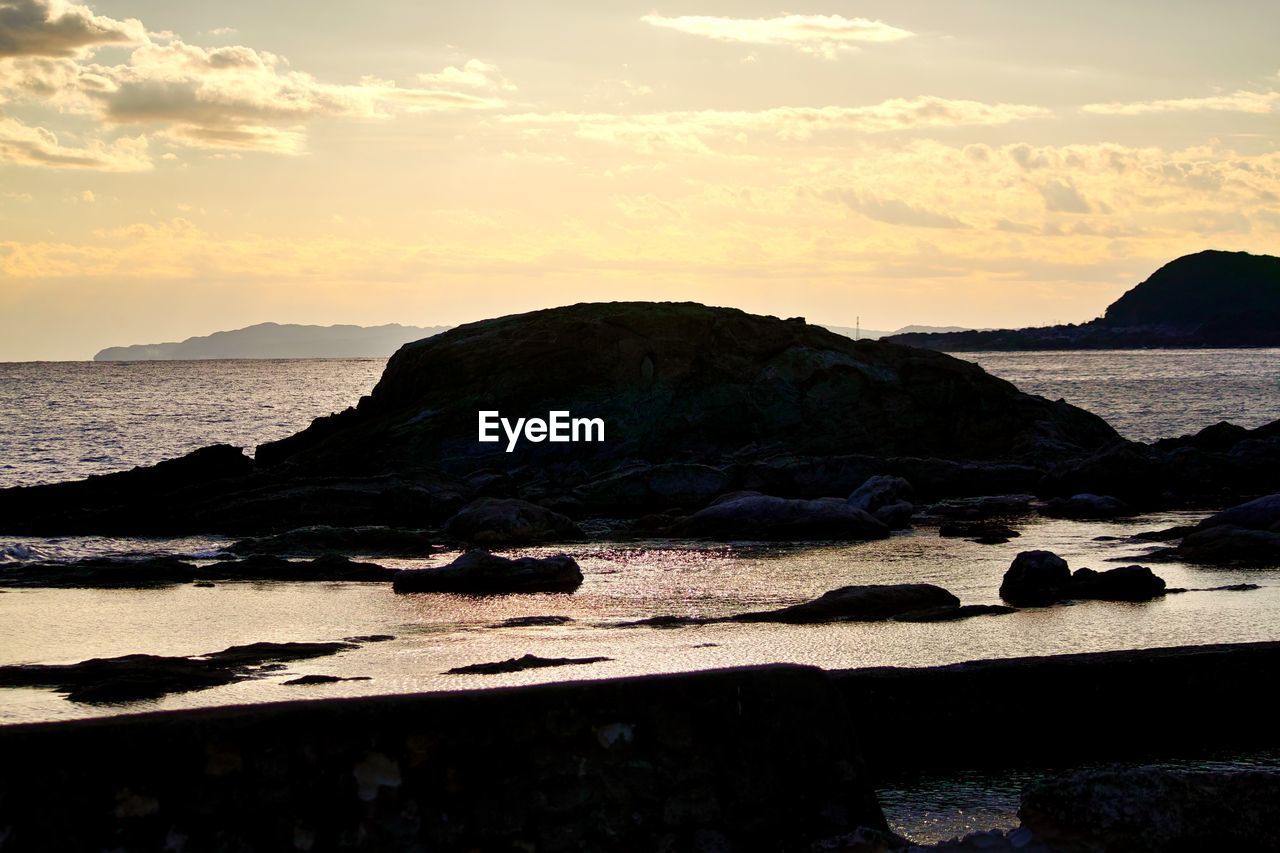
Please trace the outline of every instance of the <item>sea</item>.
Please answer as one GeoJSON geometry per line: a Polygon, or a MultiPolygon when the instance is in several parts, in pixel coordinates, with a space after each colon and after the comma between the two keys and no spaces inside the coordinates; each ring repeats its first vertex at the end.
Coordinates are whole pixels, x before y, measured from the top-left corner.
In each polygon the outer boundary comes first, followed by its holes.
{"type": "MultiPolygon", "coordinates": [[[[235,582],[148,590],[0,590],[0,664],[63,663],[134,653],[196,655],[255,641],[320,641],[387,633],[397,639],[299,663],[269,677],[150,701],[103,705],[77,704],[45,689],[0,689],[0,724],[289,699],[463,689],[784,662],[838,668],[890,665],[925,666],[974,659],[1204,643],[1280,640],[1280,572],[1161,564],[1156,569],[1171,587],[1211,587],[1249,582],[1262,587],[1252,592],[1192,592],[1142,604],[1091,602],[950,623],[806,625],[717,624],[669,629],[624,627],[623,622],[663,614],[715,616],[794,603],[847,584],[920,581],[943,585],[967,603],[996,603],[1001,576],[1018,551],[1041,548],[1061,554],[1073,568],[1140,562],[1147,546],[1122,541],[1137,532],[1193,522],[1205,513],[1165,512],[1119,521],[1029,520],[1013,542],[992,546],[941,538],[930,528],[902,532],[887,540],[857,544],[793,543],[592,542],[567,548],[583,567],[585,582],[576,594],[503,596],[395,595],[383,584],[235,582]],[[610,658],[595,664],[500,675],[449,675],[447,669],[526,655],[610,658]],[[282,683],[305,673],[370,678],[301,688],[282,683]],[[494,627],[514,616],[569,616],[562,626],[494,627]]],[[[0,487],[46,483],[144,466],[219,441],[247,448],[297,432],[314,418],[345,409],[374,387],[385,359],[0,364],[0,487]]],[[[1128,438],[1145,441],[1191,433],[1224,419],[1251,428],[1280,418],[1280,349],[960,354],[1028,392],[1073,403],[1097,413],[1128,438]]],[[[894,827],[923,843],[991,826],[1016,826],[1017,780],[943,777],[880,793],[894,827]]],[[[25,561],[173,553],[195,561],[214,559],[230,542],[224,538],[0,537],[0,571],[25,561]]],[[[454,553],[418,560],[379,560],[386,565],[408,568],[444,564],[454,553]]]]}

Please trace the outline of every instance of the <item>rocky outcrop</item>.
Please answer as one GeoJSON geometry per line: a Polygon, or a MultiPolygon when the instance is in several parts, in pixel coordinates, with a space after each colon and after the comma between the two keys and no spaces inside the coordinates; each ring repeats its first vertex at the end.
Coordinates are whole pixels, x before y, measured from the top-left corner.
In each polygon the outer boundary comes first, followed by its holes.
{"type": "Polygon", "coordinates": [[[1132,565],[1100,572],[1084,567],[1072,573],[1066,561],[1051,552],[1038,550],[1019,553],[1004,576],[1000,589],[1000,597],[1011,604],[1024,607],[1046,606],[1069,600],[1146,601],[1166,594],[1166,583],[1147,567],[1132,565]]]}
{"type": "Polygon", "coordinates": [[[879,539],[889,535],[889,529],[869,514],[839,499],[800,500],[750,494],[710,505],[676,524],[672,531],[674,535],[688,538],[738,540],[826,540],[839,541],[879,539]]]}
{"type": "Polygon", "coordinates": [[[340,527],[322,525],[294,529],[276,535],[243,539],[232,544],[228,550],[238,554],[268,554],[294,556],[343,553],[375,556],[416,557],[432,554],[439,550],[435,538],[428,531],[377,526],[340,527]]]}
{"type": "Polygon", "coordinates": [[[872,585],[849,586],[830,591],[811,601],[774,610],[741,614],[731,618],[734,622],[773,622],[795,624],[812,624],[853,621],[883,621],[922,611],[954,610],[960,607],[959,599],[943,588],[930,584],[910,584],[872,585]]]}
{"type": "Polygon", "coordinates": [[[581,570],[573,558],[563,554],[541,558],[529,557],[510,559],[478,549],[464,553],[446,567],[398,571],[394,576],[393,590],[400,593],[432,592],[488,594],[534,592],[574,592],[583,581],[581,570]]]}
{"type": "Polygon", "coordinates": [[[317,421],[297,435],[261,446],[253,460],[229,447],[149,469],[82,482],[0,492],[0,530],[15,532],[229,532],[259,534],[312,525],[419,527],[437,524],[477,497],[516,498],[581,515],[695,510],[718,492],[747,489],[793,497],[845,495],[876,473],[903,476],[923,495],[958,488],[970,495],[979,481],[1031,483],[1045,467],[1101,448],[1118,437],[1100,418],[1066,404],[1025,394],[975,365],[945,355],[873,341],[857,341],[805,323],[686,303],[607,303],[578,305],[472,323],[405,346],[389,362],[377,386],[356,408],[317,421]],[[553,410],[605,422],[604,440],[571,442],[478,442],[478,411],[497,411],[507,418],[547,418],[553,410]]]}
{"type": "Polygon", "coordinates": [[[307,561],[295,561],[268,554],[253,554],[241,559],[222,560],[198,566],[170,556],[137,559],[115,558],[91,558],[65,563],[34,563],[10,565],[0,569],[0,586],[48,588],[146,588],[188,583],[207,585],[217,581],[314,581],[337,582],[390,582],[396,571],[376,564],[353,561],[341,555],[326,555],[307,561]]]}
{"type": "Polygon", "coordinates": [[[126,702],[157,698],[168,694],[209,688],[261,676],[260,667],[267,663],[300,660],[330,655],[358,647],[350,642],[284,643],[265,642],[239,646],[197,657],[168,657],[146,654],[135,654],[112,658],[94,659],[72,664],[47,665],[31,664],[0,667],[0,687],[45,687],[63,693],[70,701],[84,703],[126,702]]]}
{"type": "Polygon", "coordinates": [[[1194,771],[1145,768],[1084,771],[1032,784],[1023,794],[1018,814],[1024,827],[1051,850],[1147,853],[1170,851],[1280,850],[1280,822],[1273,807],[1280,792],[1280,773],[1269,771],[1194,771]]]}
{"type": "Polygon", "coordinates": [[[1256,530],[1280,531],[1280,494],[1272,494],[1228,509],[1206,518],[1197,525],[1198,530],[1221,526],[1228,526],[1256,530]]]}
{"type": "Polygon", "coordinates": [[[1186,536],[1170,555],[1187,562],[1209,565],[1231,565],[1262,568],[1280,566],[1280,532],[1252,529],[1230,525],[1218,525],[1194,531],[1186,536]]]}

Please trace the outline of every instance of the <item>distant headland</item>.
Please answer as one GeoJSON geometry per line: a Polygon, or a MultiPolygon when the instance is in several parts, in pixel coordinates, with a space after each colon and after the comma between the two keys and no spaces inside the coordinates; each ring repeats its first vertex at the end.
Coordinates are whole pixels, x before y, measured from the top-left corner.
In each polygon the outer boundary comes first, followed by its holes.
{"type": "Polygon", "coordinates": [[[1103,316],[1087,323],[1009,330],[893,334],[886,341],[943,351],[1136,349],[1140,348],[1253,347],[1280,347],[1280,257],[1210,250],[1181,257],[1167,264],[1109,306],[1103,316]]]}
{"type": "Polygon", "coordinates": [[[206,336],[192,337],[180,342],[111,347],[102,350],[94,356],[94,361],[201,360],[215,359],[334,358],[388,357],[404,344],[443,332],[447,326],[423,327],[392,324],[370,327],[351,325],[324,326],[269,323],[263,323],[236,330],[217,332],[206,336]]]}

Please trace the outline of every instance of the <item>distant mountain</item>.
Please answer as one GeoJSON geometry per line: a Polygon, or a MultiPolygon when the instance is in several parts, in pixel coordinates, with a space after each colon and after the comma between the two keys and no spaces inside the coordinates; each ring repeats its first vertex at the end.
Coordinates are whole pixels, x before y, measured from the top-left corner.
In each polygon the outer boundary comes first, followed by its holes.
{"type": "Polygon", "coordinates": [[[419,327],[394,324],[371,327],[348,325],[323,326],[263,323],[237,330],[223,331],[178,342],[111,347],[98,352],[94,357],[95,361],[316,358],[387,357],[404,344],[440,333],[449,327],[419,327]]]}
{"type": "Polygon", "coordinates": [[[886,337],[893,342],[943,351],[1048,350],[1280,346],[1280,257],[1209,250],[1181,257],[1165,265],[1108,307],[1103,317],[1087,323],[1012,330],[974,331],[937,334],[900,333],[886,337]]]}
{"type": "Polygon", "coordinates": [[[852,327],[829,326],[823,326],[830,331],[849,337],[855,337],[861,340],[876,340],[895,335],[913,333],[944,333],[968,331],[967,327],[949,326],[932,326],[914,325],[903,327],[893,332],[868,329],[858,330],[852,327]]]}

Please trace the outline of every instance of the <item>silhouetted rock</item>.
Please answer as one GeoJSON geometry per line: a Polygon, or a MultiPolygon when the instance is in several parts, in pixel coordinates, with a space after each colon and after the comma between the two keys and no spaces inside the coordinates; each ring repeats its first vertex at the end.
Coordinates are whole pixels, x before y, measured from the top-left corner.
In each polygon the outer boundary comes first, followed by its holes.
{"type": "Polygon", "coordinates": [[[281,682],[289,686],[309,686],[335,683],[345,681],[368,681],[372,679],[367,676],[338,676],[323,674],[310,674],[281,682]]]}
{"type": "Polygon", "coordinates": [[[947,351],[1114,349],[1165,347],[1251,347],[1280,345],[1280,257],[1210,250],[1180,257],[1165,265],[1109,306],[1101,319],[1087,323],[1028,329],[891,335],[885,341],[947,351]]]}
{"type": "Polygon", "coordinates": [[[572,592],[582,583],[583,577],[577,562],[565,554],[541,558],[529,557],[509,559],[479,549],[465,552],[446,567],[399,571],[394,575],[393,587],[396,592],[445,592],[487,594],[494,593],[548,592],[572,592]]]}
{"type": "Polygon", "coordinates": [[[1119,437],[1102,419],[1069,405],[1025,394],[971,363],[935,353],[871,341],[854,341],[810,324],[687,303],[607,303],[569,306],[469,324],[403,347],[389,362],[377,386],[356,408],[318,420],[300,434],[261,446],[253,460],[228,447],[219,472],[198,469],[164,483],[149,482],[164,466],[89,482],[0,491],[0,529],[13,532],[233,532],[258,534],[311,525],[419,527],[440,522],[477,497],[511,497],[591,515],[623,508],[628,515],[695,507],[712,493],[745,488],[805,498],[847,493],[872,474],[905,476],[920,494],[972,494],[980,478],[1030,484],[1046,466],[1099,449],[1119,437]],[[552,410],[605,422],[604,441],[566,443],[477,441],[478,411],[497,411],[507,418],[547,417],[552,410]],[[788,487],[776,491],[762,482],[772,477],[788,487]]]}
{"type": "Polygon", "coordinates": [[[47,665],[30,664],[0,667],[0,687],[47,687],[66,694],[70,701],[85,703],[121,702],[156,698],[172,693],[204,689],[255,677],[255,669],[267,663],[315,658],[357,648],[354,644],[342,642],[303,643],[264,643],[228,647],[223,651],[197,657],[168,657],[145,654],[93,659],[73,664],[47,665]]]}
{"type": "Polygon", "coordinates": [[[500,622],[489,625],[490,628],[530,627],[557,626],[574,623],[574,619],[570,617],[561,615],[540,615],[536,616],[511,617],[500,622]]]}
{"type": "Polygon", "coordinates": [[[566,516],[543,507],[519,499],[481,498],[465,506],[444,525],[444,533],[454,539],[480,545],[503,545],[584,539],[583,531],[566,516]]]}
{"type": "Polygon", "coordinates": [[[1014,518],[1029,514],[1036,500],[1034,496],[1029,494],[1011,494],[1007,495],[989,495],[947,500],[931,505],[928,509],[928,514],[935,517],[958,521],[975,521],[1014,518]]]}
{"type": "Polygon", "coordinates": [[[1222,511],[1202,520],[1197,526],[1198,530],[1221,526],[1232,526],[1246,529],[1280,531],[1280,494],[1272,494],[1222,511]]]}
{"type": "Polygon", "coordinates": [[[1024,790],[1018,814],[1024,827],[1054,851],[1123,851],[1127,853],[1167,853],[1171,851],[1259,851],[1280,849],[1280,820],[1274,805],[1280,794],[1280,773],[1269,771],[1191,771],[1148,768],[1089,770],[1034,783],[1024,790]]]}
{"type": "Polygon", "coordinates": [[[1033,550],[1018,554],[1005,574],[999,591],[1000,597],[1011,604],[1019,607],[1052,605],[1067,596],[1071,580],[1071,572],[1065,560],[1049,551],[1033,550]]]}
{"type": "Polygon", "coordinates": [[[1049,517],[1080,520],[1096,520],[1109,519],[1133,515],[1133,511],[1123,502],[1113,497],[1084,493],[1065,498],[1055,498],[1049,501],[1042,510],[1042,514],[1049,517]]]}
{"type": "Polygon", "coordinates": [[[55,588],[142,588],[164,586],[195,581],[199,576],[197,567],[176,557],[163,556],[132,560],[117,558],[90,558],[67,563],[28,563],[0,564],[0,586],[55,588]]]}
{"type": "Polygon", "coordinates": [[[830,591],[812,601],[774,610],[740,614],[732,617],[732,621],[745,622],[772,622],[798,624],[811,624],[848,621],[884,621],[915,612],[959,608],[959,599],[945,589],[931,584],[905,584],[848,586],[830,591]]]}
{"type": "Polygon", "coordinates": [[[1072,574],[1068,597],[1079,599],[1122,601],[1144,601],[1164,595],[1166,591],[1166,582],[1152,573],[1148,567],[1131,565],[1098,572],[1089,568],[1078,569],[1072,574]]]}
{"type": "Polygon", "coordinates": [[[353,561],[341,555],[324,555],[309,561],[294,561],[268,554],[253,554],[242,559],[220,561],[197,569],[197,575],[205,579],[224,580],[280,581],[325,581],[330,582],[353,581],[384,582],[392,580],[397,571],[376,564],[353,561]]]}
{"type": "Polygon", "coordinates": [[[955,621],[977,616],[992,615],[1004,615],[1017,612],[1017,608],[1002,605],[976,604],[974,605],[946,606],[917,611],[908,612],[895,617],[892,621],[905,622],[936,622],[955,621]]]}
{"type": "Polygon", "coordinates": [[[946,538],[969,538],[984,544],[994,544],[1006,542],[1010,539],[1019,537],[1021,533],[1006,525],[991,521],[982,521],[968,522],[961,521],[957,522],[947,522],[939,526],[939,536],[946,538]]]}
{"type": "Polygon", "coordinates": [[[1214,565],[1237,565],[1249,567],[1263,567],[1280,566],[1280,532],[1251,529],[1229,525],[1218,525],[1194,531],[1185,537],[1173,552],[1177,558],[1194,563],[1214,565]]]}
{"type": "Polygon", "coordinates": [[[516,672],[531,669],[566,666],[583,665],[612,660],[607,657],[559,658],[542,658],[529,653],[521,657],[498,662],[473,664],[452,668],[445,674],[500,674],[516,672]]]}
{"type": "Polygon", "coordinates": [[[244,539],[233,543],[227,550],[240,554],[306,555],[339,553],[407,557],[428,555],[438,550],[431,535],[425,531],[374,526],[340,527],[320,525],[300,528],[269,536],[244,539]]]}

